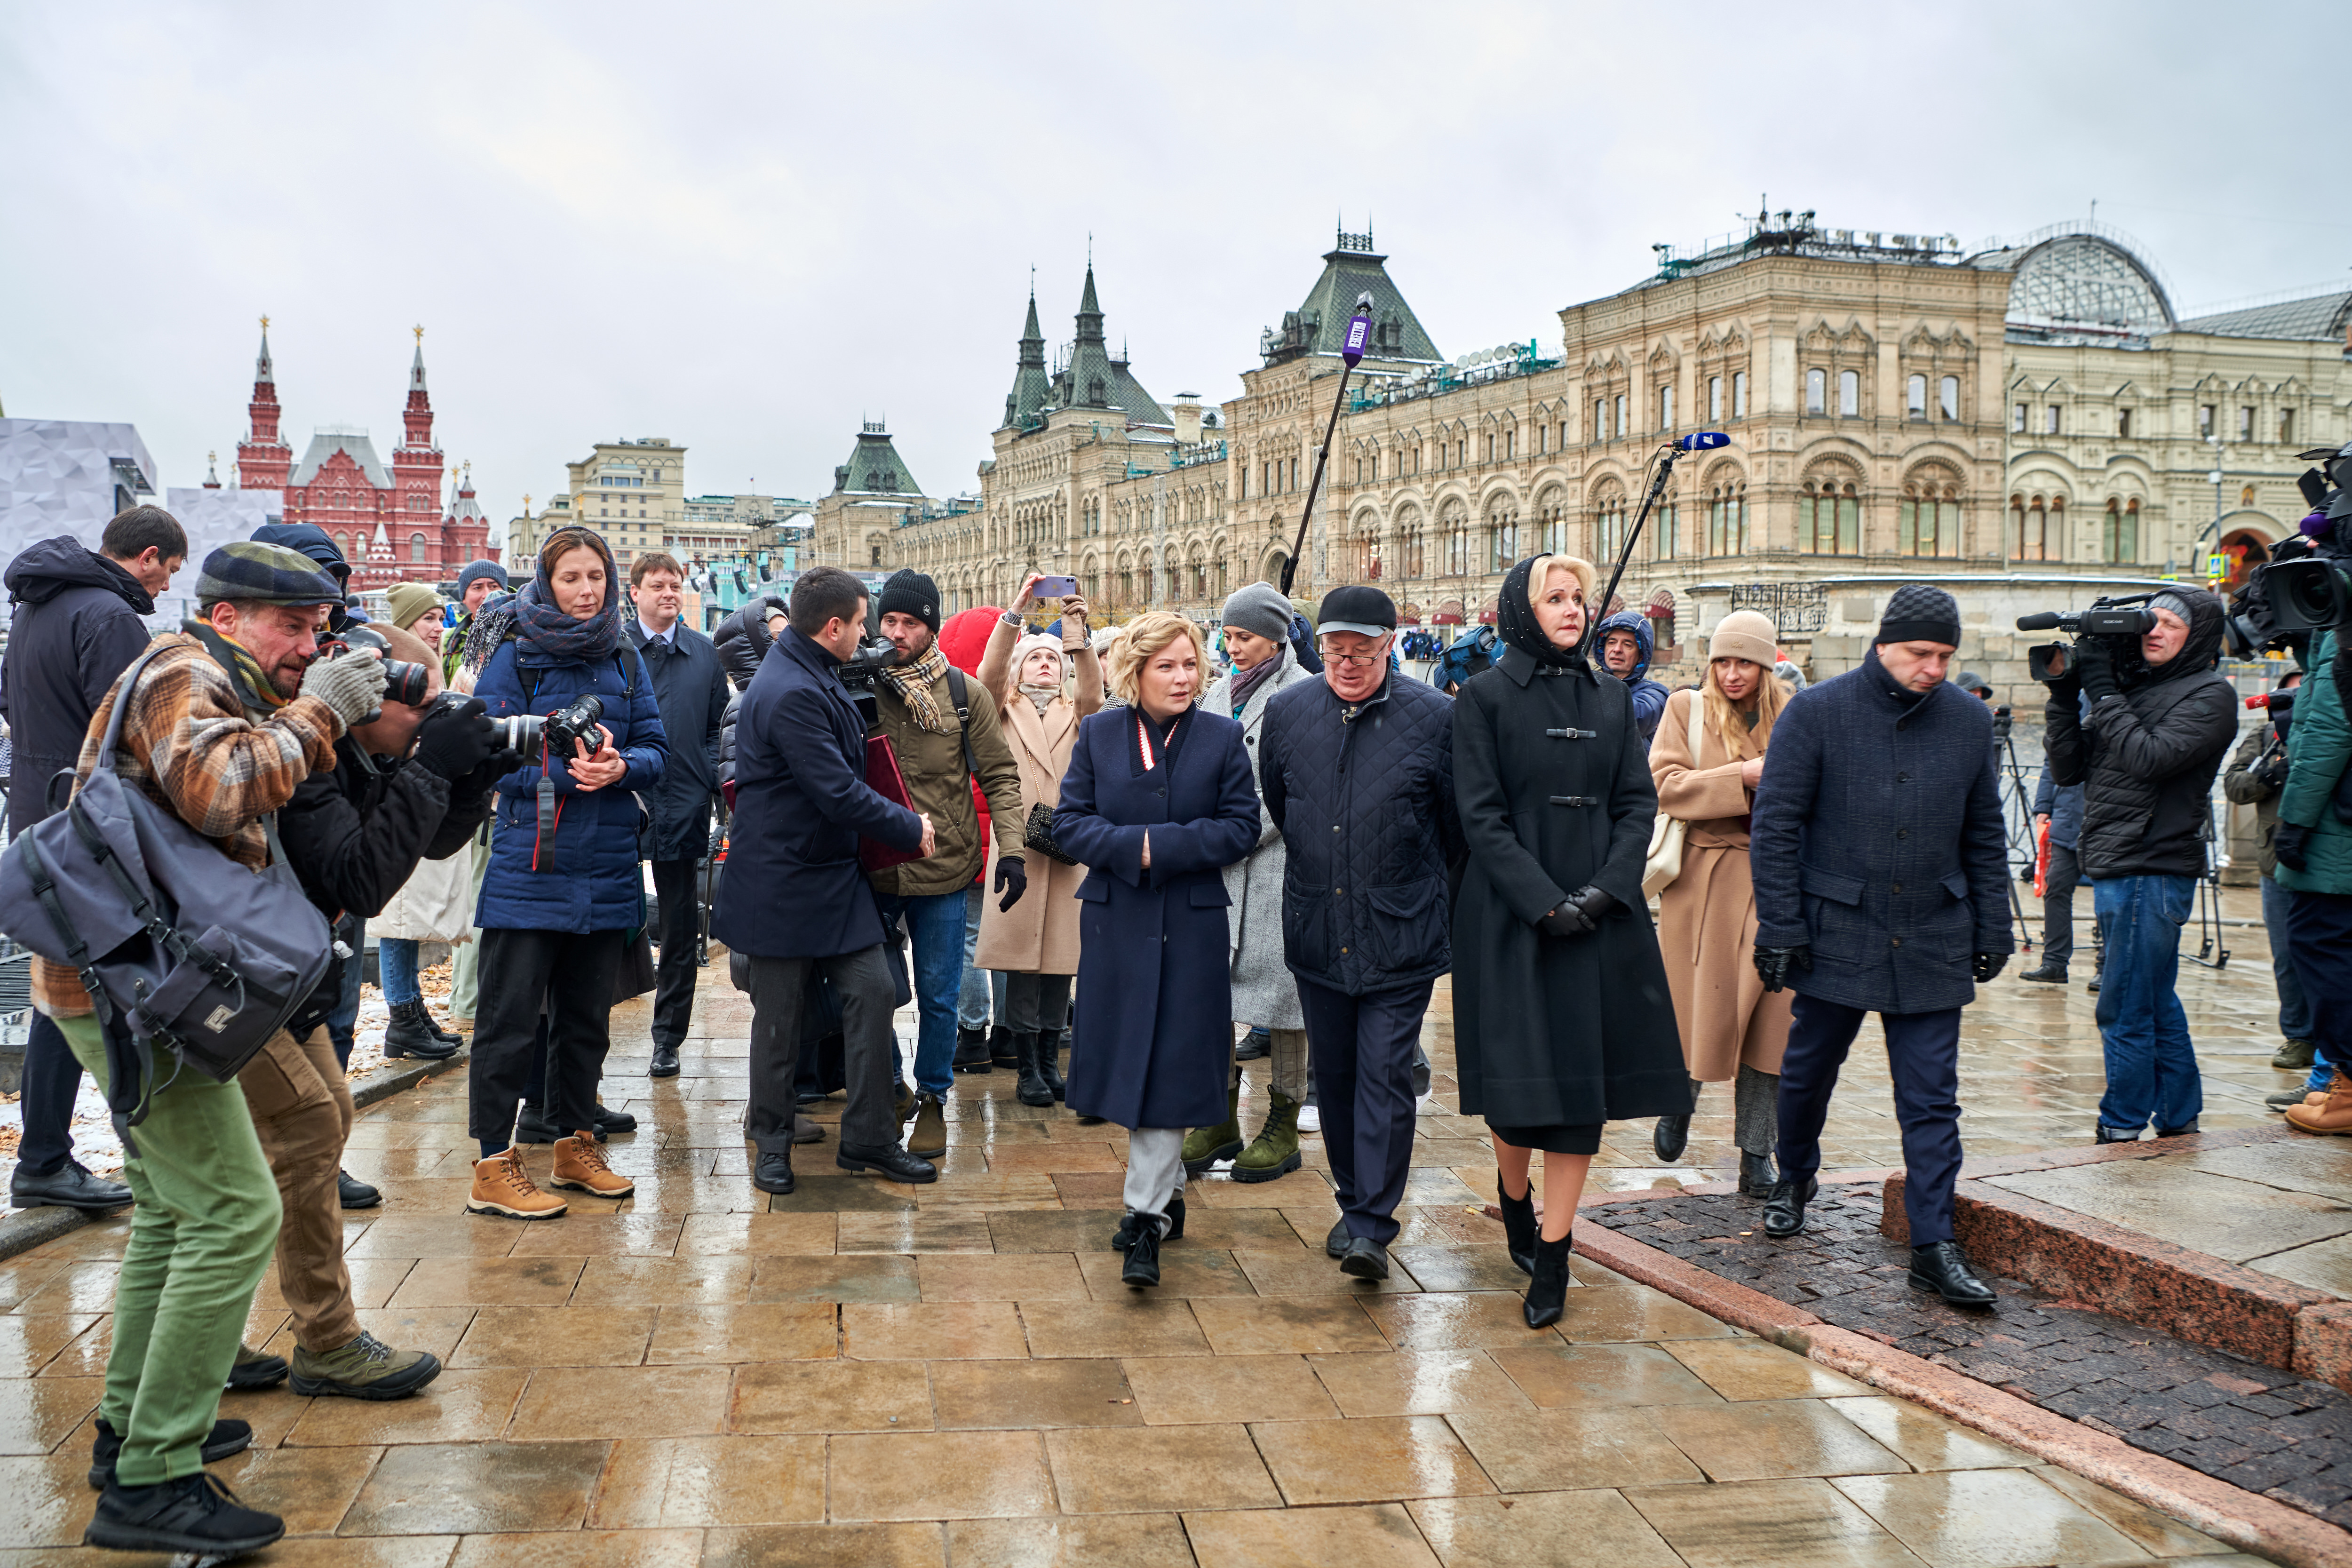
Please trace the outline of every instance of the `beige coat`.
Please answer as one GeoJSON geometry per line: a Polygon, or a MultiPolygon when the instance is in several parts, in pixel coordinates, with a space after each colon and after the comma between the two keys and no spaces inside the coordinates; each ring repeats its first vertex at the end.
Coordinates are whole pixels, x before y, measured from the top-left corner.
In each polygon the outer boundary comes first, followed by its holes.
{"type": "Polygon", "coordinates": [[[1690,1075],[1703,1083],[1731,1080],[1742,1064],[1766,1073],[1779,1074],[1790,1025],[1791,991],[1766,994],[1752,959],[1758,924],[1746,821],[1752,799],[1722,738],[1702,716],[1699,757],[1688,751],[1690,704],[1702,700],[1697,689],[1671,695],[1654,737],[1649,758],[1661,813],[1689,824],[1680,874],[1661,894],[1658,935],[1690,1075]]]}
{"type": "MultiPolygon", "coordinates": [[[[990,847],[980,933],[972,964],[981,970],[1074,975],[1078,972],[1080,909],[1076,890],[1087,873],[1086,867],[1064,865],[1033,849],[1023,854],[1028,890],[1010,910],[998,909],[1002,895],[993,891],[996,861],[1005,843],[1000,832],[990,847]]],[[[998,694],[1000,725],[1018,768],[1020,796],[1024,816],[1033,805],[1058,805],[1060,784],[1071,760],[1080,720],[1100,705],[1064,695],[1052,700],[1042,716],[1031,700],[1013,688],[1009,654],[1017,634],[1000,623],[977,669],[980,685],[998,694]]],[[[1099,675],[1090,668],[1079,671],[1077,688],[1081,695],[1100,689],[1099,675]]],[[[1096,662],[1090,651],[1080,658],[1088,668],[1096,662]]]]}

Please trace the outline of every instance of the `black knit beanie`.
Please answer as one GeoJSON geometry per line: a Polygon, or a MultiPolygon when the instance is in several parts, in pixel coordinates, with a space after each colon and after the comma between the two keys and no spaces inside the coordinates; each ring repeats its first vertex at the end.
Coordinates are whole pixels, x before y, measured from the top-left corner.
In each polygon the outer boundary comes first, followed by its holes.
{"type": "Polygon", "coordinates": [[[1891,597],[1874,640],[1874,645],[1921,641],[1941,643],[1957,648],[1962,639],[1958,601],[1948,592],[1927,584],[1909,584],[1898,588],[1891,597]]]}
{"type": "Polygon", "coordinates": [[[912,616],[923,621],[935,636],[942,626],[939,592],[931,577],[910,569],[901,569],[891,575],[885,583],[877,610],[877,616],[896,613],[912,616]]]}

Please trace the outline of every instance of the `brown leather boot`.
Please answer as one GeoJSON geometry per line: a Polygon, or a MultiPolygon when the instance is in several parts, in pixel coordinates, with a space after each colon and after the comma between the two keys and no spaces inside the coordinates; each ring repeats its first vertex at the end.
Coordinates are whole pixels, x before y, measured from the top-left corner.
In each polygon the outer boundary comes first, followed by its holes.
{"type": "Polygon", "coordinates": [[[525,1220],[542,1220],[563,1216],[568,1207],[564,1201],[540,1189],[524,1170],[519,1148],[510,1147],[504,1154],[477,1163],[467,1212],[497,1215],[525,1220]]]}
{"type": "Polygon", "coordinates": [[[584,1191],[600,1198],[625,1198],[634,1193],[634,1184],[611,1171],[593,1130],[581,1130],[572,1136],[558,1140],[553,1146],[553,1165],[551,1185],[584,1191]]]}
{"type": "Polygon", "coordinates": [[[2287,1122],[2300,1131],[2322,1134],[2352,1134],[2352,1079],[2339,1068],[2332,1076],[2325,1101],[2316,1105],[2307,1103],[2288,1108],[2285,1113],[2287,1122]]]}

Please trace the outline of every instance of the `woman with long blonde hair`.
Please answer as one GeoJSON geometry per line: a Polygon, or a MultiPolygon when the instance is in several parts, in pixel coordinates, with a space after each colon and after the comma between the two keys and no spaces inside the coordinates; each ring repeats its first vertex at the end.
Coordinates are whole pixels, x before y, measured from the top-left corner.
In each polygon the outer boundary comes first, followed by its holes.
{"type": "MultiPolygon", "coordinates": [[[[1773,674],[1778,657],[1773,623],[1754,611],[1727,615],[1712,634],[1704,686],[1671,696],[1648,754],[1661,812],[1686,823],[1681,872],[1661,895],[1659,931],[1695,1101],[1705,1084],[1734,1081],[1734,1140],[1740,1151],[1740,1185],[1748,1196],[1769,1196],[1772,1185],[1779,1076],[1791,1020],[1792,992],[1767,993],[1751,960],[1759,922],[1748,857],[1748,819],[1774,722],[1790,694],[1773,674]]],[[[1654,1151],[1665,1162],[1680,1160],[1687,1140],[1689,1116],[1662,1116],[1654,1131],[1654,1151]]]]}

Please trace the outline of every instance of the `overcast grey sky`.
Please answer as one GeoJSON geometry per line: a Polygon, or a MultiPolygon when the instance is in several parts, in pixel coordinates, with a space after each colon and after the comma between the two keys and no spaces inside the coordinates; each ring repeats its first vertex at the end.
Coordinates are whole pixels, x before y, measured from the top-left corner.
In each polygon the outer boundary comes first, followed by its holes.
{"type": "Polygon", "coordinates": [[[2088,214],[2137,236],[2187,310],[2273,290],[2347,286],[2352,225],[2332,179],[2341,150],[2322,102],[2340,8],[2299,1],[2234,12],[2178,4],[1561,5],[807,5],[151,4],[14,0],[0,8],[0,398],[10,415],[135,421],[171,484],[191,484],[243,434],[258,315],[268,312],[288,437],[299,454],[314,425],[350,422],[394,445],[414,323],[422,323],[441,445],[501,520],[601,438],[656,434],[686,445],[693,489],[821,494],[865,416],[886,416],[916,478],[934,497],[972,489],[1010,382],[1032,265],[1049,346],[1068,339],[1090,231],[1108,331],[1154,395],[1234,396],[1262,328],[1301,302],[1336,226],[1370,222],[1400,287],[1449,356],[1528,336],[1557,343],[1557,309],[1638,282],[1659,240],[1691,247],[1758,206],[1814,208],[1824,226],[1958,235],[1964,246],[2088,214]]]}

